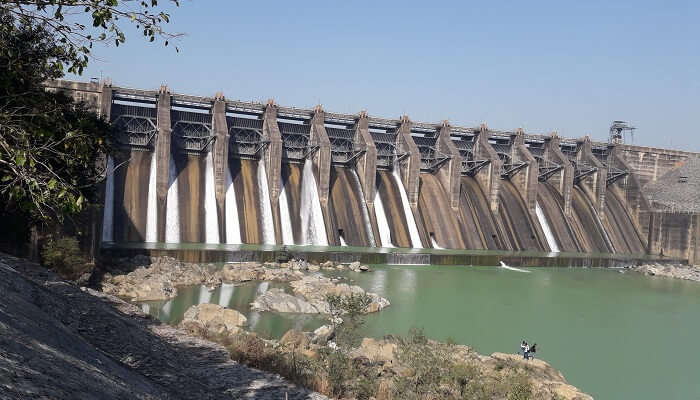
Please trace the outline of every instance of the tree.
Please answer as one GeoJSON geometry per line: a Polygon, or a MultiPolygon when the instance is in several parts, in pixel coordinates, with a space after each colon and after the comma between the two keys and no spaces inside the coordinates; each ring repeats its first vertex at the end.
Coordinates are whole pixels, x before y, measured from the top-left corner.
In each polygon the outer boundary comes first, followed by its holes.
{"type": "MultiPolygon", "coordinates": [[[[41,25],[44,31],[55,42],[56,46],[63,49],[63,58],[55,61],[56,67],[61,68],[67,66],[68,72],[81,74],[88,63],[93,45],[99,43],[113,43],[118,46],[127,40],[121,22],[126,21],[135,25],[137,29],[141,29],[144,37],[151,42],[161,38],[168,47],[169,41],[182,35],[166,32],[162,26],[170,21],[170,15],[158,7],[158,0],[143,1],[139,0],[0,0],[0,8],[22,25],[41,25]]],[[[169,3],[179,7],[179,0],[170,0],[169,3]]]]}
{"type": "Polygon", "coordinates": [[[119,23],[134,23],[150,42],[160,38],[166,41],[180,35],[166,33],[161,26],[169,21],[168,14],[157,9],[158,1],[104,0],[46,0],[20,1],[0,0],[0,223],[14,222],[15,226],[13,230],[3,230],[8,237],[2,238],[16,243],[26,241],[29,228],[39,223],[62,222],[64,218],[80,211],[91,198],[96,183],[104,179],[104,173],[98,166],[104,164],[105,155],[111,152],[112,134],[110,126],[93,114],[82,104],[76,104],[69,98],[59,93],[48,93],[43,85],[47,80],[61,78],[66,70],[80,74],[88,63],[93,45],[113,40],[116,45],[127,40],[119,23]],[[87,18],[93,23],[88,26],[78,21],[87,18]]]}

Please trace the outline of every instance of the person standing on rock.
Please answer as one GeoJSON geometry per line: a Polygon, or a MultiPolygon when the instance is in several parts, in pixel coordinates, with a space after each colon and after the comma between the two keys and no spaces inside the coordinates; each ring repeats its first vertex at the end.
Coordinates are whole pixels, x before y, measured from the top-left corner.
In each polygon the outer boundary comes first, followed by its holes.
{"type": "Polygon", "coordinates": [[[536,351],[536,343],[534,343],[529,349],[529,357],[530,359],[534,359],[536,351]]]}
{"type": "Polygon", "coordinates": [[[525,347],[523,355],[524,355],[524,359],[529,359],[530,346],[526,343],[525,342],[525,347]]]}
{"type": "Polygon", "coordinates": [[[526,346],[527,346],[527,342],[524,340],[522,340],[520,344],[520,349],[519,354],[524,354],[526,346]]]}

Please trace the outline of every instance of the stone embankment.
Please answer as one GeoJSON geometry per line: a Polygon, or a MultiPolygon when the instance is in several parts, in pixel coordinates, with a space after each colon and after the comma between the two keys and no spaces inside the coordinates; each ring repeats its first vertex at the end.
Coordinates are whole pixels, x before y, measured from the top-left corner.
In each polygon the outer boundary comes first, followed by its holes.
{"type": "MultiPolygon", "coordinates": [[[[184,263],[169,257],[162,257],[151,259],[138,257],[134,259],[122,261],[125,268],[134,270],[124,274],[105,274],[102,283],[103,292],[134,301],[168,300],[176,296],[178,287],[194,285],[205,285],[213,287],[226,283],[237,283],[256,281],[285,282],[291,286],[292,294],[278,288],[272,288],[254,300],[251,307],[258,311],[269,311],[299,313],[328,314],[330,310],[325,297],[330,294],[344,296],[366,293],[360,286],[351,286],[323,276],[317,272],[321,270],[342,270],[347,269],[357,272],[369,271],[368,267],[356,262],[348,265],[336,264],[330,261],[317,265],[295,260],[285,263],[253,263],[227,264],[221,267],[211,264],[198,264],[184,263]]],[[[373,299],[366,312],[377,312],[390,305],[389,301],[373,293],[367,293],[373,299]]]]}
{"type": "Polygon", "coordinates": [[[670,264],[659,264],[656,263],[652,264],[646,264],[638,266],[633,266],[626,268],[628,269],[642,273],[649,276],[656,276],[665,277],[688,280],[698,282],[700,282],[700,267],[678,264],[668,265],[670,264]]]}
{"type": "Polygon", "coordinates": [[[139,308],[116,297],[63,281],[41,266],[0,253],[0,370],[0,398],[9,400],[20,399],[107,399],[249,399],[307,399],[322,400],[326,397],[291,384],[277,375],[250,368],[233,361],[225,348],[214,343],[187,335],[182,331],[164,324],[141,312],[139,308]]]}

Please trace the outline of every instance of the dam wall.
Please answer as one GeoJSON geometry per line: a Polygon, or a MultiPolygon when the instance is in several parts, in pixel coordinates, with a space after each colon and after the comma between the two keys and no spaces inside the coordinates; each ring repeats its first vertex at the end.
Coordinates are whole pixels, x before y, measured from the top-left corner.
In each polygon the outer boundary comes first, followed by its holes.
{"type": "Polygon", "coordinates": [[[113,169],[104,187],[105,211],[101,222],[104,242],[137,242],[423,248],[555,252],[637,254],[664,252],[675,257],[697,260],[698,214],[677,215],[655,209],[645,194],[645,186],[695,153],[594,142],[589,138],[575,139],[513,131],[495,131],[484,125],[471,128],[452,126],[446,121],[436,124],[413,122],[406,116],[396,119],[375,118],[364,111],[354,114],[329,113],[321,108],[307,109],[280,106],[270,99],[267,103],[232,101],[219,92],[213,98],[176,94],[163,85],[159,90],[131,89],[91,82],[51,81],[46,90],[60,90],[84,102],[115,126],[119,149],[108,157],[113,169]]]}

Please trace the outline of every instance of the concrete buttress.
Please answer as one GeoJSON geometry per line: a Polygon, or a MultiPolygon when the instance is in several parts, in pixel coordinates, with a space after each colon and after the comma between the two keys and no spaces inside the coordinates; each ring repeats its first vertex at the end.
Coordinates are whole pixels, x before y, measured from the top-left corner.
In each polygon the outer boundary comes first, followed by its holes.
{"type": "Polygon", "coordinates": [[[226,244],[225,209],[226,180],[228,164],[228,157],[229,139],[228,128],[226,119],[225,100],[222,93],[217,93],[211,110],[212,114],[212,128],[215,139],[213,148],[214,178],[215,193],[219,233],[220,242],[226,244]]]}
{"type": "Polygon", "coordinates": [[[311,123],[309,145],[318,147],[311,157],[316,176],[317,188],[323,216],[325,221],[326,233],[329,244],[335,244],[333,238],[334,229],[330,222],[329,208],[330,175],[331,167],[331,151],[330,142],[324,124],[325,114],[320,105],[315,108],[311,123]]]}
{"type": "Polygon", "coordinates": [[[264,149],[263,160],[267,176],[270,204],[272,212],[276,241],[277,245],[282,243],[282,236],[280,220],[279,203],[279,195],[281,191],[281,171],[282,149],[282,142],[281,135],[277,121],[277,107],[272,100],[269,100],[265,108],[263,119],[263,141],[268,144],[264,149]]]}
{"type": "Polygon", "coordinates": [[[162,85],[159,91],[157,102],[157,126],[158,130],[156,148],[156,155],[157,159],[156,170],[157,225],[157,237],[159,242],[165,242],[166,210],[167,195],[169,187],[169,167],[171,160],[171,96],[166,85],[162,85]]]}
{"type": "Polygon", "coordinates": [[[443,121],[439,131],[436,143],[436,150],[445,154],[450,157],[449,161],[442,165],[437,172],[437,176],[442,185],[447,191],[449,195],[449,202],[452,209],[457,210],[459,206],[461,166],[461,157],[459,152],[450,138],[450,127],[448,121],[443,121]]]}
{"type": "Polygon", "coordinates": [[[538,222],[536,211],[538,183],[538,163],[525,144],[524,140],[525,136],[522,129],[518,129],[513,140],[511,151],[513,160],[515,160],[526,163],[524,167],[509,179],[517,187],[525,203],[540,243],[543,248],[548,248],[546,239],[542,228],[538,222]]]}
{"type": "Polygon", "coordinates": [[[574,181],[574,168],[569,159],[561,152],[559,136],[554,132],[550,137],[545,139],[545,144],[544,159],[553,162],[562,166],[560,170],[550,177],[548,181],[554,185],[561,195],[564,201],[564,214],[569,218],[572,214],[571,199],[574,181]]]}
{"type": "Polygon", "coordinates": [[[607,183],[607,170],[601,161],[596,158],[592,151],[592,144],[589,136],[585,136],[578,144],[577,149],[577,161],[586,163],[592,167],[596,168],[596,171],[592,173],[590,177],[583,179],[579,184],[588,189],[593,195],[594,206],[598,215],[601,220],[605,218],[605,198],[607,183]]]}
{"type": "Polygon", "coordinates": [[[487,195],[490,209],[494,214],[498,213],[500,180],[500,173],[502,166],[502,162],[488,141],[488,129],[486,125],[482,124],[476,138],[474,148],[474,158],[489,160],[489,164],[479,170],[474,177],[487,195]]]}
{"type": "Polygon", "coordinates": [[[375,181],[376,183],[376,169],[377,151],[373,140],[369,132],[367,112],[361,111],[360,116],[356,122],[355,127],[354,141],[363,152],[358,158],[356,164],[356,168],[365,200],[373,203],[376,191],[375,181]]]}

